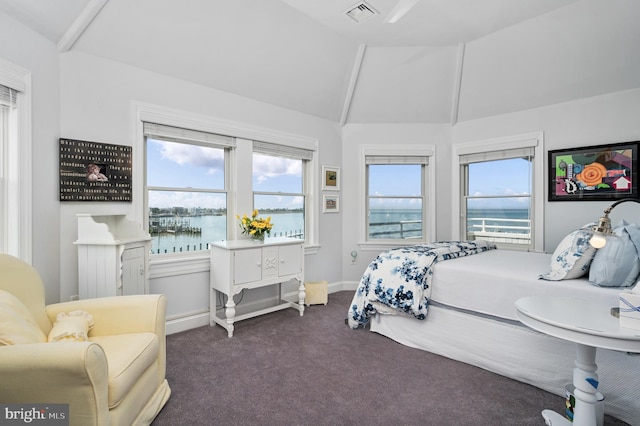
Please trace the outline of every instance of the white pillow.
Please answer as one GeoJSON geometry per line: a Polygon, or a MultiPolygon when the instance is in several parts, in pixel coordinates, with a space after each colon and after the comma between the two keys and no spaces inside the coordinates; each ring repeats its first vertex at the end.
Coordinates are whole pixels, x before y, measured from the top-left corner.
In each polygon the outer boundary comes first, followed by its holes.
{"type": "Polygon", "coordinates": [[[12,294],[0,289],[0,346],[35,343],[43,343],[47,341],[46,336],[39,327],[31,312],[19,299],[12,294]]]}
{"type": "Polygon", "coordinates": [[[94,324],[92,315],[82,310],[78,310],[67,313],[62,312],[57,315],[56,321],[48,337],[48,342],[57,342],[61,341],[78,342],[88,341],[88,331],[92,328],[94,324]]]}
{"type": "Polygon", "coordinates": [[[573,279],[581,277],[586,274],[596,252],[595,248],[588,243],[593,234],[589,229],[594,224],[588,224],[579,229],[574,231],[565,237],[559,244],[555,250],[551,259],[550,270],[548,273],[538,276],[542,279],[556,281],[566,279],[573,279]]]}
{"type": "Polygon", "coordinates": [[[612,230],[617,237],[607,238],[607,244],[596,252],[589,271],[589,281],[598,286],[605,287],[628,287],[634,285],[640,273],[640,259],[638,254],[640,250],[640,226],[632,224],[623,221],[612,230]]]}

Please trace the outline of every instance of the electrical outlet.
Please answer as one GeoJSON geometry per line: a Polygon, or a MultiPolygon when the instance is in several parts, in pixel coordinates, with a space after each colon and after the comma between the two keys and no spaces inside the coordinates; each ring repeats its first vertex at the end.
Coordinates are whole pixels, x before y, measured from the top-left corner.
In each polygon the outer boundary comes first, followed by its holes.
{"type": "Polygon", "coordinates": [[[72,295],[70,298],[71,301],[75,301],[79,300],[79,295],[72,295]]]}

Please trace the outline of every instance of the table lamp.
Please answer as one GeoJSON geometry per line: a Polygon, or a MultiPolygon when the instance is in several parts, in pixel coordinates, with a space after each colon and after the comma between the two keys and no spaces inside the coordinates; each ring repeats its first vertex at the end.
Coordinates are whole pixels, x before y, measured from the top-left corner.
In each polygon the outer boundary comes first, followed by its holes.
{"type": "MultiPolygon", "coordinates": [[[[621,327],[636,329],[640,329],[640,285],[636,284],[630,291],[624,291],[620,293],[619,302],[619,307],[611,309],[611,314],[619,318],[621,327]]],[[[616,201],[604,210],[604,214],[598,220],[597,224],[591,228],[594,234],[588,243],[597,249],[601,249],[606,245],[607,239],[616,236],[611,227],[611,222],[609,215],[614,208],[618,205],[625,202],[633,202],[640,203],[638,199],[627,198],[616,201]]]]}
{"type": "Polygon", "coordinates": [[[611,222],[609,215],[614,208],[621,203],[632,202],[640,203],[640,200],[631,198],[627,198],[616,201],[604,210],[604,214],[598,220],[597,224],[591,228],[594,233],[589,242],[589,244],[598,250],[606,245],[606,237],[615,235],[611,227],[611,222]]]}

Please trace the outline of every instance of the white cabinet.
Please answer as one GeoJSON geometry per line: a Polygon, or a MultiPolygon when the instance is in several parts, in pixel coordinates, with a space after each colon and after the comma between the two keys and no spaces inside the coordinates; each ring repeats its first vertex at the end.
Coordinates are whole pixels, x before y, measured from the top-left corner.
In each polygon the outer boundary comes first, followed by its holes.
{"type": "Polygon", "coordinates": [[[229,338],[233,336],[234,322],[290,307],[298,309],[301,317],[304,312],[304,255],[303,240],[288,238],[269,238],[263,243],[258,243],[248,240],[238,240],[210,243],[211,266],[210,273],[211,280],[210,325],[218,324],[227,329],[229,338]],[[244,289],[250,289],[276,284],[280,285],[279,298],[279,303],[274,306],[237,316],[233,296],[244,289]],[[287,301],[283,297],[281,284],[293,279],[298,281],[298,301],[287,301]],[[216,292],[220,292],[227,296],[224,318],[217,316],[216,307],[216,292]]]}
{"type": "Polygon", "coordinates": [[[127,220],[125,215],[100,215],[78,214],[78,240],[74,243],[78,250],[78,265],[79,295],[80,299],[148,293],[148,276],[149,254],[151,243],[151,237],[135,222],[127,220]]]}

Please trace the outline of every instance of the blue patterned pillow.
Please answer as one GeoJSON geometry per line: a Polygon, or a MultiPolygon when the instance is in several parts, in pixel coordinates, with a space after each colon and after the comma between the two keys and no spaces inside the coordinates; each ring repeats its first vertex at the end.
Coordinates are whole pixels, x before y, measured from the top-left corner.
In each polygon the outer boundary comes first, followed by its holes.
{"type": "Polygon", "coordinates": [[[586,228],[594,224],[588,224],[582,228],[572,232],[561,241],[554,252],[551,260],[550,271],[538,277],[542,279],[556,281],[566,279],[574,279],[584,276],[588,271],[592,260],[597,250],[588,243],[593,233],[586,228]]]}

